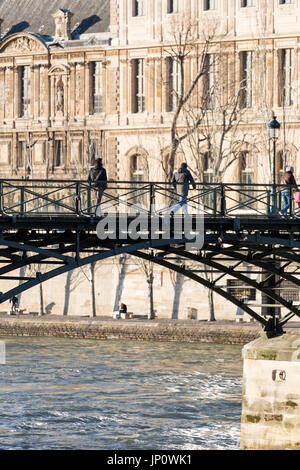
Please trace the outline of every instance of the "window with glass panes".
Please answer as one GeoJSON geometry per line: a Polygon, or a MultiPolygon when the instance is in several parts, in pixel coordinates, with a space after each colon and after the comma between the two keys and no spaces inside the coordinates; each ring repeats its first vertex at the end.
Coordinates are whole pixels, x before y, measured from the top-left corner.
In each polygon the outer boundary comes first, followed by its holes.
{"type": "Polygon", "coordinates": [[[278,69],[279,75],[279,105],[283,107],[286,106],[290,106],[293,104],[292,89],[293,67],[293,49],[281,49],[279,52],[279,71],[278,69]]]}
{"type": "Polygon", "coordinates": [[[253,156],[251,152],[245,151],[240,153],[240,180],[241,184],[240,191],[240,203],[246,205],[241,209],[247,209],[253,207],[254,188],[250,185],[254,185],[254,175],[253,156]]]}
{"type": "Polygon", "coordinates": [[[280,293],[281,297],[290,302],[299,302],[299,287],[298,287],[290,281],[288,280],[282,280],[281,284],[280,285],[280,293]]]}
{"type": "Polygon", "coordinates": [[[29,117],[31,110],[31,71],[30,66],[20,66],[19,69],[19,86],[20,94],[19,96],[20,114],[21,117],[29,117]]]}
{"type": "Polygon", "coordinates": [[[20,141],[18,145],[17,160],[17,167],[23,167],[25,166],[27,151],[27,146],[25,141],[20,141]]]}
{"type": "Polygon", "coordinates": [[[252,7],[256,5],[256,0],[241,0],[241,7],[252,7]]]}
{"type": "Polygon", "coordinates": [[[175,59],[171,57],[167,59],[167,72],[168,76],[167,80],[168,84],[167,109],[169,111],[173,111],[176,109],[178,101],[178,97],[180,93],[180,82],[181,84],[180,75],[180,66],[179,62],[175,59]]]}
{"type": "Polygon", "coordinates": [[[254,51],[245,51],[241,53],[240,57],[241,63],[241,88],[242,86],[241,95],[241,108],[249,108],[253,107],[254,89],[254,51]]]}
{"type": "Polygon", "coordinates": [[[213,10],[217,8],[217,0],[204,0],[204,10],[213,10]]]}
{"type": "Polygon", "coordinates": [[[133,16],[144,16],[145,14],[146,5],[145,1],[147,0],[133,0],[133,16]]]}
{"type": "MultiPolygon", "coordinates": [[[[131,157],[130,166],[131,177],[131,181],[136,182],[143,182],[144,180],[145,175],[143,162],[143,158],[140,154],[136,154],[131,157]]],[[[135,204],[143,204],[144,200],[144,196],[142,193],[143,191],[139,188],[142,188],[142,185],[134,185],[133,183],[132,188],[136,190],[135,194],[134,192],[130,201],[131,202],[135,204]]]]}
{"type": "Polygon", "coordinates": [[[62,165],[63,161],[63,141],[61,140],[57,140],[55,141],[54,152],[55,150],[54,157],[54,165],[55,167],[59,167],[62,165]]]}
{"type": "Polygon", "coordinates": [[[134,59],[132,64],[133,76],[133,113],[140,113],[145,111],[145,82],[144,59],[134,59]]]}
{"type": "Polygon", "coordinates": [[[167,12],[170,13],[179,13],[177,12],[181,11],[181,0],[167,0],[167,12]]]}
{"type": "Polygon", "coordinates": [[[279,0],[279,4],[294,4],[295,2],[295,0],[279,0]]]}
{"type": "MultiPolygon", "coordinates": [[[[203,198],[204,210],[205,213],[209,213],[214,212],[215,208],[215,202],[216,204],[215,197],[214,188],[209,186],[204,187],[204,194],[203,198]]],[[[214,178],[211,160],[209,153],[210,152],[206,152],[203,156],[203,183],[212,183],[214,182],[214,178]]]]}
{"type": "Polygon", "coordinates": [[[99,113],[103,112],[103,69],[102,62],[93,62],[91,67],[92,79],[92,107],[93,113],[99,113]]]}
{"type": "Polygon", "coordinates": [[[256,300],[256,290],[245,285],[245,282],[237,279],[228,279],[227,282],[227,291],[229,295],[231,295],[239,300],[247,301],[251,300],[252,301],[256,300]]]}

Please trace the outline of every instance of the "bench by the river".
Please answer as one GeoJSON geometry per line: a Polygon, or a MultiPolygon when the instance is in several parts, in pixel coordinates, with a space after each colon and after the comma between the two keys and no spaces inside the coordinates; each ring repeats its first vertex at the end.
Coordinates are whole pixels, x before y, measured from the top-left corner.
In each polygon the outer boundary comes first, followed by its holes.
{"type": "Polygon", "coordinates": [[[139,319],[143,319],[148,318],[148,316],[147,314],[143,315],[135,314],[132,312],[122,312],[119,318],[119,311],[115,311],[113,312],[112,313],[112,318],[115,319],[121,318],[122,319],[132,319],[134,318],[139,319]]]}
{"type": "Polygon", "coordinates": [[[10,315],[17,315],[24,314],[25,311],[26,313],[26,309],[22,309],[16,308],[15,310],[11,310],[11,309],[7,311],[7,314],[10,315]]]}
{"type": "MultiPolygon", "coordinates": [[[[123,319],[130,319],[134,317],[134,316],[133,312],[123,312],[120,314],[120,318],[123,319]]],[[[115,311],[112,313],[112,317],[115,319],[119,318],[119,311],[115,311]]]]}

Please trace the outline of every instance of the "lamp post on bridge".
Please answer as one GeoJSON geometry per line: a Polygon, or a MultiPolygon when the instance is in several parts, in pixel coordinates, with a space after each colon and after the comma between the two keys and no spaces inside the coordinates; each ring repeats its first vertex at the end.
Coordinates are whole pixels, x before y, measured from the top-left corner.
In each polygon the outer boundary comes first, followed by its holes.
{"type": "Polygon", "coordinates": [[[279,136],[280,124],[276,119],[276,115],[273,115],[273,118],[270,122],[268,126],[269,126],[269,137],[271,141],[272,139],[273,145],[273,176],[272,180],[273,185],[272,196],[273,201],[272,202],[272,206],[271,213],[276,214],[277,214],[277,210],[276,189],[276,171],[277,167],[276,162],[276,142],[279,136]]]}

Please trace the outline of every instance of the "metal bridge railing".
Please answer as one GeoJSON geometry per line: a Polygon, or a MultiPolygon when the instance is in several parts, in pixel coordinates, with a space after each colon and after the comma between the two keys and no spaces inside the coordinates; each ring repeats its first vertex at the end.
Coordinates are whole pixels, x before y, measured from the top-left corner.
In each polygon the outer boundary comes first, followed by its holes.
{"type": "MultiPolygon", "coordinates": [[[[95,214],[97,196],[96,192],[88,182],[76,180],[0,180],[0,214],[7,215],[31,216],[36,215],[60,215],[69,216],[76,215],[91,216],[95,214]]],[[[196,189],[190,189],[187,199],[188,210],[190,214],[199,214],[212,217],[265,217],[278,212],[281,208],[281,191],[287,187],[283,185],[211,183],[196,183],[196,189]],[[274,193],[277,197],[274,202],[274,193]]],[[[168,214],[179,200],[179,196],[172,184],[161,182],[123,182],[109,181],[102,197],[101,209],[102,213],[123,213],[168,214]]],[[[300,217],[300,208],[294,201],[294,193],[300,190],[296,185],[290,192],[290,207],[288,211],[289,216],[300,217]]]]}

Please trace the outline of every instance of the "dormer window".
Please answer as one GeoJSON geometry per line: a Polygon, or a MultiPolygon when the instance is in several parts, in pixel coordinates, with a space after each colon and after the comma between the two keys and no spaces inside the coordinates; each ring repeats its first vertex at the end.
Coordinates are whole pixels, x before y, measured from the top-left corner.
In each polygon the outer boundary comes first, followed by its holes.
{"type": "Polygon", "coordinates": [[[60,41],[68,40],[71,38],[71,34],[70,21],[72,14],[70,11],[61,9],[56,12],[53,16],[55,23],[55,40],[60,41]]]}

